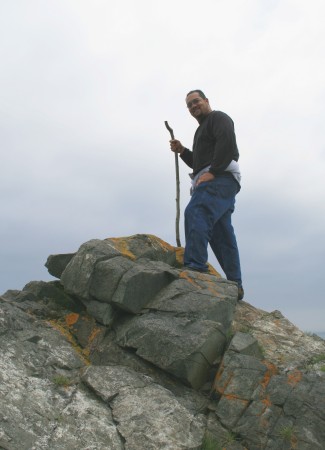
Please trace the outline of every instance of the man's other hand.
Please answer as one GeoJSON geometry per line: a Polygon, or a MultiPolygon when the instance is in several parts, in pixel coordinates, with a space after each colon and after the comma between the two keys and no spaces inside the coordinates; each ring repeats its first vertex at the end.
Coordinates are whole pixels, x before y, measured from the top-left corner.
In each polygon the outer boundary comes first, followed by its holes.
{"type": "Polygon", "coordinates": [[[205,182],[211,181],[216,177],[210,172],[204,172],[198,179],[196,185],[197,186],[202,183],[205,182]]]}

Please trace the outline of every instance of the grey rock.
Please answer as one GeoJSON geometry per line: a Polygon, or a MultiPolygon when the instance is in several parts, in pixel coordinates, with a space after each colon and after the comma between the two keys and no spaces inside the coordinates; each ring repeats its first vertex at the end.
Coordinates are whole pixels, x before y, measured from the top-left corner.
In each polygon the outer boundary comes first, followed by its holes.
{"type": "Polygon", "coordinates": [[[253,356],[259,359],[263,358],[262,352],[257,340],[251,335],[246,333],[237,332],[232,339],[229,347],[229,351],[232,351],[250,356],[253,356]]]}
{"type": "MultiPolygon", "coordinates": [[[[237,302],[237,287],[232,284],[227,282],[212,275],[202,274],[198,274],[194,272],[187,272],[185,278],[180,278],[174,281],[157,295],[147,306],[148,310],[172,313],[176,315],[193,319],[205,319],[214,321],[222,324],[225,334],[230,327],[233,317],[234,310],[237,302]],[[202,275],[205,279],[205,285],[202,281],[202,275]]],[[[180,275],[184,277],[184,272],[180,275]]]]}
{"type": "Polygon", "coordinates": [[[80,311],[80,305],[78,302],[65,292],[60,282],[58,281],[47,282],[39,281],[32,281],[25,285],[22,291],[22,294],[32,294],[37,301],[42,300],[45,304],[49,305],[55,305],[60,308],[72,311],[80,311]]]}
{"type": "Polygon", "coordinates": [[[69,450],[73,448],[84,449],[94,448],[103,449],[109,448],[120,450],[124,448],[113,421],[110,409],[88,391],[78,386],[79,372],[85,365],[83,360],[66,339],[56,330],[42,321],[37,320],[6,301],[0,301],[0,325],[1,333],[0,348],[1,352],[0,365],[0,444],[1,448],[13,450],[23,450],[51,448],[56,450],[63,449],[69,450]],[[63,390],[58,383],[59,378],[69,382],[63,390]]]}
{"type": "Polygon", "coordinates": [[[135,266],[135,263],[125,257],[119,256],[108,260],[100,262],[95,266],[89,290],[90,296],[102,302],[111,302],[114,294],[117,289],[121,279],[126,272],[135,266]]]}
{"type": "Polygon", "coordinates": [[[60,412],[60,414],[52,425],[52,433],[49,439],[42,437],[36,441],[35,450],[44,450],[44,448],[48,448],[52,450],[70,450],[74,449],[83,450],[88,450],[92,449],[101,450],[124,450],[125,446],[116,427],[110,408],[98,399],[93,397],[86,391],[81,388],[77,390],[72,398],[60,412]]]}
{"type": "Polygon", "coordinates": [[[193,321],[186,318],[178,318],[167,314],[149,313],[126,321],[122,325],[117,327],[117,343],[122,346],[130,348],[135,348],[138,355],[183,380],[196,389],[200,387],[206,380],[210,367],[218,356],[223,352],[226,340],[224,334],[220,331],[222,327],[215,322],[207,320],[193,321]]]}
{"type": "Polygon", "coordinates": [[[249,449],[257,449],[261,448],[270,449],[288,448],[303,449],[321,449],[325,441],[325,394],[325,380],[313,373],[303,373],[297,369],[279,374],[277,367],[267,361],[261,361],[253,356],[242,354],[235,351],[238,346],[231,345],[226,352],[216,377],[214,388],[217,395],[217,403],[215,410],[217,425],[210,419],[210,428],[214,435],[220,435],[219,421],[227,429],[232,431],[236,435],[241,437],[241,443],[249,449]]]}
{"type": "Polygon", "coordinates": [[[53,255],[48,265],[58,276],[63,269],[60,282],[29,282],[22,291],[8,290],[0,299],[0,447],[7,450],[76,449],[198,449],[210,443],[202,439],[212,437],[211,446],[232,450],[283,449],[312,450],[325,448],[325,341],[303,334],[278,311],[267,313],[244,302],[237,303],[237,286],[211,273],[205,274],[178,269],[182,249],[175,249],[154,236],[138,235],[126,238],[95,240],[85,243],[71,259],[66,255],[53,255]]]}
{"type": "Polygon", "coordinates": [[[125,449],[129,449],[140,450],[144,449],[153,450],[187,450],[191,449],[200,450],[204,432],[204,420],[201,415],[195,416],[188,412],[177,400],[172,393],[159,386],[151,384],[142,388],[136,388],[123,391],[112,401],[113,417],[118,423],[118,429],[120,433],[126,441],[125,449]]]}
{"type": "Polygon", "coordinates": [[[142,259],[125,273],[122,277],[114,294],[111,302],[117,307],[134,314],[139,313],[156,294],[175,279],[177,275],[176,271],[171,269],[168,265],[162,262],[154,262],[142,259]]]}
{"type": "Polygon", "coordinates": [[[223,360],[222,366],[219,370],[214,388],[217,393],[221,397],[216,409],[216,414],[223,425],[229,428],[234,427],[250,403],[251,397],[268,368],[256,358],[246,355],[239,354],[231,352],[227,352],[223,360]]]}
{"type": "Polygon", "coordinates": [[[118,365],[114,366],[92,366],[88,368],[82,376],[82,380],[100,397],[106,402],[111,402],[123,389],[127,388],[131,390],[134,388],[142,388],[153,382],[150,378],[134,371],[133,369],[118,365]]]}
{"type": "Polygon", "coordinates": [[[92,300],[88,302],[87,302],[86,306],[88,314],[93,317],[98,322],[106,326],[111,326],[116,316],[116,312],[112,307],[111,305],[93,300],[92,300]]]}
{"type": "Polygon", "coordinates": [[[7,290],[2,296],[4,300],[20,303],[22,303],[26,301],[37,301],[37,299],[35,295],[31,292],[16,290],[7,290]]]}
{"type": "Polygon", "coordinates": [[[176,397],[169,391],[155,384],[151,378],[137,373],[130,369],[120,366],[108,367],[89,367],[83,377],[83,381],[106,402],[110,403],[114,419],[118,424],[118,430],[125,440],[125,448],[137,450],[148,449],[154,450],[167,449],[173,450],[180,449],[199,449],[203,438],[205,421],[201,414],[195,416],[179,403],[176,397]]]}
{"type": "Polygon", "coordinates": [[[325,341],[305,333],[300,330],[280,313],[276,311],[269,313],[257,308],[246,302],[244,301],[238,303],[235,313],[233,327],[235,331],[241,331],[248,332],[255,337],[264,351],[264,356],[271,362],[275,364],[282,370],[290,370],[294,368],[313,370],[321,369],[322,365],[317,364],[318,357],[325,354],[325,341]]]}
{"type": "Polygon", "coordinates": [[[167,263],[168,265],[175,266],[176,262],[176,255],[175,248],[153,235],[143,234],[137,234],[124,238],[120,238],[114,239],[110,238],[106,240],[117,249],[120,251],[123,256],[136,260],[141,258],[145,258],[154,261],[161,261],[167,263]]]}
{"type": "Polygon", "coordinates": [[[45,266],[48,270],[49,273],[56,278],[60,279],[61,276],[66,267],[71,260],[75,254],[76,253],[66,253],[68,254],[64,254],[50,255],[47,259],[45,266]]]}
{"type": "Polygon", "coordinates": [[[96,264],[101,261],[109,259],[121,255],[110,242],[94,239],[83,244],[64,270],[61,277],[61,283],[63,284],[65,291],[84,299],[89,299],[89,290],[91,282],[91,278],[96,264]]]}

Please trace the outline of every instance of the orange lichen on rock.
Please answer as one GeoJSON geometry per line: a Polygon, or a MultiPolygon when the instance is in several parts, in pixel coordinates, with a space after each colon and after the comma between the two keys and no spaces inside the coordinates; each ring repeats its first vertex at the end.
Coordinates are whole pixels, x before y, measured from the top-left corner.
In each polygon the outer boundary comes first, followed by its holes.
{"type": "Polygon", "coordinates": [[[99,328],[94,327],[94,328],[90,334],[88,339],[89,343],[90,344],[91,344],[101,331],[101,329],[99,328]]]}
{"type": "Polygon", "coordinates": [[[287,378],[288,384],[294,386],[301,381],[302,377],[302,373],[298,370],[293,371],[295,372],[289,373],[288,372],[287,378]]]}
{"type": "Polygon", "coordinates": [[[66,328],[67,324],[66,322],[61,322],[57,320],[49,320],[48,323],[68,340],[74,349],[78,354],[84,363],[85,364],[89,366],[90,362],[87,357],[88,356],[86,352],[78,345],[75,339],[70,332],[68,328],[66,328]]]}
{"type": "Polygon", "coordinates": [[[215,378],[213,386],[213,390],[219,394],[223,396],[225,392],[234,375],[231,371],[228,375],[226,379],[222,381],[223,371],[224,373],[224,369],[222,366],[218,371],[215,378]]]}
{"type": "Polygon", "coordinates": [[[294,435],[293,435],[290,440],[291,446],[291,447],[293,450],[297,448],[298,440],[296,436],[294,435]]]}
{"type": "Polygon", "coordinates": [[[136,257],[130,250],[127,242],[128,238],[109,238],[109,240],[113,242],[116,249],[117,250],[123,255],[121,256],[125,256],[132,260],[134,260],[137,258],[136,257]]]}
{"type": "Polygon", "coordinates": [[[161,249],[167,252],[168,251],[175,251],[175,249],[181,248],[183,247],[174,247],[166,242],[160,238],[150,234],[148,235],[147,235],[151,241],[153,241],[156,243],[158,243],[161,249]]]}
{"type": "Polygon", "coordinates": [[[272,405],[272,401],[271,403],[270,397],[268,394],[263,400],[262,398],[262,402],[265,408],[264,410],[265,412],[265,409],[271,407],[272,405]]]}
{"type": "Polygon", "coordinates": [[[206,280],[206,283],[208,291],[213,295],[214,295],[218,296],[220,293],[217,288],[217,284],[216,283],[211,281],[212,280],[206,280]]]}
{"type": "Polygon", "coordinates": [[[261,382],[262,387],[265,389],[269,383],[272,377],[278,373],[278,370],[276,366],[272,363],[268,361],[265,361],[264,364],[266,365],[267,369],[261,382]]]}
{"type": "Polygon", "coordinates": [[[231,401],[236,401],[241,403],[245,406],[247,406],[249,404],[249,400],[248,400],[241,398],[234,394],[224,394],[223,397],[228,400],[231,401]]]}
{"type": "Polygon", "coordinates": [[[194,279],[190,276],[189,271],[185,270],[181,272],[180,271],[179,278],[180,278],[184,279],[191,283],[192,284],[197,286],[198,288],[199,286],[195,281],[195,279],[194,279]]]}
{"type": "Polygon", "coordinates": [[[184,248],[182,247],[174,247],[174,249],[176,257],[176,262],[178,267],[182,267],[183,266],[184,256],[184,248]]]}
{"type": "Polygon", "coordinates": [[[79,319],[79,314],[75,313],[71,313],[67,315],[66,314],[65,319],[66,323],[69,327],[75,324],[79,319]]]}
{"type": "Polygon", "coordinates": [[[219,278],[221,278],[221,276],[216,270],[213,266],[208,263],[208,273],[212,275],[214,275],[219,278]]]}

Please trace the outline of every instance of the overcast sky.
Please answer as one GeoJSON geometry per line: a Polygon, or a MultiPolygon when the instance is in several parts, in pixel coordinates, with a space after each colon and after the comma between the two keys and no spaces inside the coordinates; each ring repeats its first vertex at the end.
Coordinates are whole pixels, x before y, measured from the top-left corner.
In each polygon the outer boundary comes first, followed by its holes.
{"type": "MultiPolygon", "coordinates": [[[[89,239],[126,236],[138,233],[154,234],[175,246],[175,180],[174,157],[169,148],[169,136],[163,121],[168,120],[177,138],[190,147],[197,124],[185,108],[185,93],[199,87],[205,92],[213,109],[224,111],[232,117],[235,123],[242,175],[242,186],[233,220],[240,250],[246,301],[267,311],[279,310],[302,330],[325,331],[324,259],[325,251],[325,146],[324,141],[325,105],[325,8],[323,0],[200,0],[165,1],[141,0],[7,0],[0,4],[0,139],[1,151],[0,294],[9,289],[20,289],[31,280],[52,280],[44,266],[48,254],[72,252],[89,239]]],[[[180,162],[182,213],[189,199],[189,168],[180,162]]],[[[183,221],[181,222],[181,240],[184,245],[183,221]]],[[[220,269],[212,256],[210,262],[220,269]]]]}

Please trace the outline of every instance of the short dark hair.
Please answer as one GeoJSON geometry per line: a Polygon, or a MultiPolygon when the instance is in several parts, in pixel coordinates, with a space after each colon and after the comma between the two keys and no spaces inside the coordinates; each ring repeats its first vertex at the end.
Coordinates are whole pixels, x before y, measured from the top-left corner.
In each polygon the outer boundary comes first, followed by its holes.
{"type": "Polygon", "coordinates": [[[187,93],[186,98],[189,95],[197,92],[202,99],[206,99],[206,97],[202,90],[198,89],[194,89],[196,90],[191,90],[191,91],[187,93]]]}

